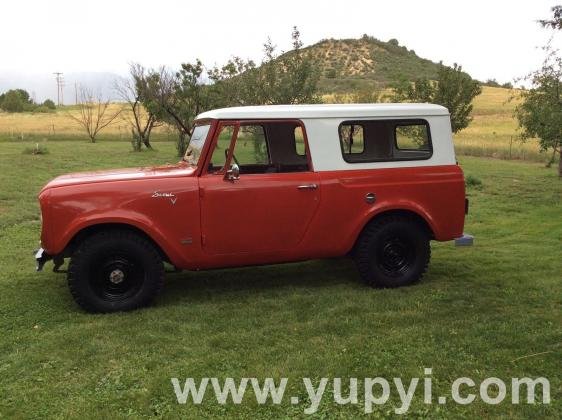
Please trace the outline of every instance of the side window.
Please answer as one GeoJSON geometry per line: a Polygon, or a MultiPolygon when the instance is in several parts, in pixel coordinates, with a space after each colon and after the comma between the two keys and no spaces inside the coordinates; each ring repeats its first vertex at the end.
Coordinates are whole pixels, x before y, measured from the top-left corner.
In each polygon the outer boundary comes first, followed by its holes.
{"type": "Polygon", "coordinates": [[[364,151],[364,143],[363,126],[359,124],[348,123],[350,124],[342,124],[340,127],[340,144],[342,149],[342,153],[347,155],[354,154],[362,154],[364,151]]]}
{"type": "Polygon", "coordinates": [[[303,126],[297,121],[291,120],[269,121],[248,121],[241,121],[236,131],[235,125],[222,126],[218,135],[217,143],[212,153],[208,169],[208,173],[223,174],[233,134],[237,131],[236,139],[234,139],[234,148],[230,164],[237,163],[241,174],[253,174],[303,172],[310,170],[308,162],[305,131],[303,126]]]}
{"type": "Polygon", "coordinates": [[[431,137],[428,123],[424,120],[371,120],[343,122],[339,127],[339,133],[340,145],[343,159],[349,163],[366,163],[370,162],[429,159],[432,154],[431,137]]]}
{"type": "Polygon", "coordinates": [[[295,150],[298,156],[306,156],[306,150],[304,136],[303,130],[301,126],[300,125],[294,128],[295,150]]]}
{"type": "Polygon", "coordinates": [[[264,127],[261,125],[241,125],[238,134],[234,150],[234,156],[241,167],[251,165],[263,165],[267,166],[269,163],[269,155],[264,127]]]}
{"type": "Polygon", "coordinates": [[[213,152],[209,166],[209,172],[217,173],[222,171],[225,165],[226,159],[234,131],[235,126],[223,126],[220,130],[217,143],[213,152]]]}
{"type": "Polygon", "coordinates": [[[396,148],[399,150],[420,151],[430,151],[429,142],[428,128],[426,124],[400,124],[395,127],[396,148]]]}
{"type": "Polygon", "coordinates": [[[267,171],[277,173],[304,172],[309,170],[306,148],[304,127],[297,121],[286,120],[263,123],[267,134],[267,140],[271,163],[267,171]]]}

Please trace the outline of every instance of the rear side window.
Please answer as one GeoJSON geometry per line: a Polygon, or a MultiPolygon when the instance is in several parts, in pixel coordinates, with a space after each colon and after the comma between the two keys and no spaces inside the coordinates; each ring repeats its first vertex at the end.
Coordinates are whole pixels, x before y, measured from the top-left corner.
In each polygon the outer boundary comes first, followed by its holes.
{"type": "Polygon", "coordinates": [[[432,150],[430,130],[426,120],[415,120],[397,120],[355,121],[343,122],[339,127],[339,136],[342,155],[345,161],[351,163],[359,163],[383,161],[418,160],[431,158],[432,150]]]}
{"type": "Polygon", "coordinates": [[[295,150],[297,155],[304,157],[306,156],[306,150],[303,130],[301,126],[296,126],[294,130],[295,150]]]}

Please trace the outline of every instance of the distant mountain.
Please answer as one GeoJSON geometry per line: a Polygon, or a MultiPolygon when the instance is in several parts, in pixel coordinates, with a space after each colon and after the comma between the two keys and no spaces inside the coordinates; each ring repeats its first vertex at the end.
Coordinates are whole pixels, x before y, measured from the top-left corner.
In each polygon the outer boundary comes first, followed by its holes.
{"type": "Polygon", "coordinates": [[[436,78],[439,64],[430,60],[419,57],[413,50],[409,50],[404,46],[400,46],[396,39],[385,42],[369,36],[364,36],[359,39],[345,39],[339,40],[331,39],[323,40],[311,46],[305,48],[316,60],[321,75],[319,85],[323,92],[345,92],[365,86],[382,88],[401,76],[409,80],[414,80],[421,77],[426,78],[436,78]]]}
{"type": "MultiPolygon", "coordinates": [[[[419,57],[414,51],[402,46],[394,39],[385,42],[369,36],[364,36],[359,39],[327,39],[302,49],[311,53],[316,61],[320,74],[319,86],[322,93],[349,92],[363,87],[374,88],[384,88],[399,77],[404,77],[409,80],[420,78],[436,78],[439,64],[430,60],[419,57]]],[[[43,74],[20,73],[0,74],[0,93],[8,89],[19,88],[27,89],[40,102],[48,98],[57,101],[56,77],[51,73],[43,74]]],[[[79,72],[77,73],[65,73],[64,104],[75,104],[75,85],[84,85],[96,93],[100,92],[106,98],[114,100],[118,99],[113,87],[114,81],[121,76],[108,72],[79,72]]]]}
{"type": "MultiPolygon", "coordinates": [[[[50,73],[0,73],[0,93],[10,89],[21,88],[27,90],[37,102],[41,102],[47,99],[51,99],[56,102],[57,100],[57,87],[54,74],[50,73]]],[[[96,94],[99,93],[105,98],[116,100],[117,96],[114,91],[113,87],[114,81],[120,76],[116,74],[108,72],[76,72],[72,73],[64,73],[63,104],[74,104],[76,96],[75,87],[81,85],[86,86],[96,94]]]]}

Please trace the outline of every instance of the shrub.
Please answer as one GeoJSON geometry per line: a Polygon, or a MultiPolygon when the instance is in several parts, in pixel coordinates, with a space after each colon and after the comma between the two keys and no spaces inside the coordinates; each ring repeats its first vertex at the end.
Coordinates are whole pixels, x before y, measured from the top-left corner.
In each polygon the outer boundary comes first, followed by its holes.
{"type": "Polygon", "coordinates": [[[25,149],[24,148],[23,154],[42,155],[48,154],[49,152],[46,146],[36,143],[35,147],[29,147],[25,149]]]}
{"type": "Polygon", "coordinates": [[[465,184],[467,188],[471,188],[480,189],[482,188],[482,181],[478,178],[472,175],[468,175],[465,179],[465,184]]]}
{"type": "Polygon", "coordinates": [[[34,108],[33,108],[32,112],[37,113],[50,113],[54,112],[53,109],[50,108],[44,105],[41,105],[34,108]]]}
{"type": "Polygon", "coordinates": [[[335,69],[333,68],[328,68],[326,72],[326,77],[328,78],[333,79],[335,78],[337,74],[335,69]]]}
{"type": "Polygon", "coordinates": [[[47,99],[43,102],[42,106],[46,107],[52,110],[55,110],[56,108],[55,104],[51,99],[47,99]]]}

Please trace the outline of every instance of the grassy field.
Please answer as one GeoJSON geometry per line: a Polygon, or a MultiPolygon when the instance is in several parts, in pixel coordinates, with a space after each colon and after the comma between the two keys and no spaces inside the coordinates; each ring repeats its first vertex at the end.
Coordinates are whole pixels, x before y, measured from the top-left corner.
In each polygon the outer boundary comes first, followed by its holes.
{"type": "MultiPolygon", "coordinates": [[[[432,262],[423,283],[398,290],[375,290],[361,286],[354,265],[346,259],[208,272],[169,274],[162,294],[153,307],[129,313],[93,316],[80,311],[69,296],[64,275],[50,272],[35,273],[31,250],[37,247],[40,225],[36,194],[48,179],[65,172],[109,167],[149,165],[176,161],[173,142],[155,142],[155,151],[134,153],[127,142],[88,142],[48,141],[49,155],[22,155],[28,141],[3,141],[0,148],[0,332],[0,418],[78,417],[105,418],[148,417],[185,418],[225,416],[240,418],[301,416],[308,403],[301,377],[311,377],[316,387],[319,377],[348,377],[424,378],[424,367],[432,367],[434,404],[426,405],[419,386],[408,414],[421,418],[469,417],[558,418],[562,415],[562,218],[562,184],[554,171],[541,164],[466,157],[460,159],[466,174],[479,179],[483,185],[468,190],[472,205],[465,230],[476,235],[475,247],[460,249],[449,243],[434,243],[432,262]],[[178,405],[169,378],[230,377],[289,377],[286,396],[299,396],[301,403],[257,406],[250,387],[242,405],[219,405],[209,391],[202,405],[178,405]],[[550,380],[552,403],[510,405],[511,392],[500,405],[486,405],[478,398],[472,405],[436,404],[437,395],[450,395],[451,381],[466,375],[477,383],[494,375],[509,384],[512,377],[545,377],[550,380]]],[[[336,405],[328,387],[316,416],[321,418],[361,416],[363,411],[361,386],[358,405],[336,405]]],[[[392,415],[399,400],[393,388],[390,403],[373,407],[377,416],[392,415]]]]}
{"type": "MultiPolygon", "coordinates": [[[[87,136],[78,123],[70,117],[80,115],[77,106],[66,106],[51,113],[8,113],[0,111],[0,141],[37,141],[42,142],[56,140],[88,140],[87,136]]],[[[106,116],[117,112],[122,108],[122,112],[115,121],[101,132],[99,139],[104,140],[112,139],[127,140],[131,138],[129,118],[130,114],[121,104],[110,104],[106,116]]],[[[175,136],[169,128],[161,126],[153,129],[155,140],[175,139],[175,136]]]]}
{"type": "Polygon", "coordinates": [[[484,86],[482,94],[474,99],[473,121],[468,127],[455,135],[455,146],[457,153],[466,155],[479,156],[485,156],[504,159],[530,160],[540,162],[548,161],[550,154],[540,153],[537,140],[531,140],[522,143],[519,137],[517,121],[513,116],[513,112],[518,102],[516,96],[513,100],[509,99],[517,92],[506,89],[484,86]]]}
{"type": "MultiPolygon", "coordinates": [[[[474,120],[468,128],[455,135],[456,152],[461,155],[482,156],[504,159],[544,162],[550,158],[549,154],[540,153],[536,140],[523,143],[519,140],[516,121],[512,116],[517,100],[509,101],[514,92],[507,89],[484,86],[482,94],[475,99],[473,115],[474,120]]],[[[45,142],[64,140],[87,140],[86,136],[80,128],[68,115],[77,113],[76,107],[69,107],[55,113],[41,114],[22,113],[18,114],[0,113],[0,141],[45,142]]],[[[130,138],[126,111],[114,123],[101,132],[99,139],[101,141],[117,139],[128,142],[130,138]]],[[[156,127],[152,137],[156,141],[174,141],[176,137],[169,127],[156,127]]],[[[324,100],[331,103],[335,100],[334,95],[324,95],[324,100]]],[[[345,100],[345,95],[339,95],[337,101],[345,100]]],[[[115,110],[118,106],[113,104],[111,110],[115,110]]]]}

